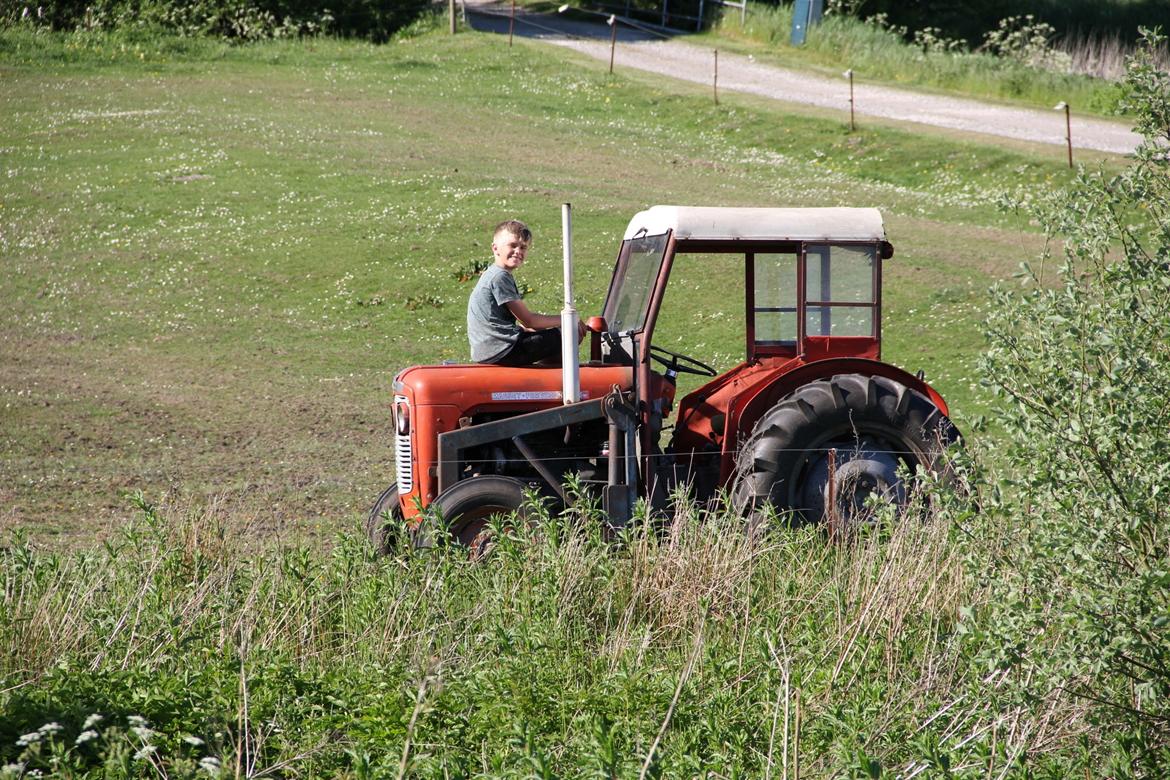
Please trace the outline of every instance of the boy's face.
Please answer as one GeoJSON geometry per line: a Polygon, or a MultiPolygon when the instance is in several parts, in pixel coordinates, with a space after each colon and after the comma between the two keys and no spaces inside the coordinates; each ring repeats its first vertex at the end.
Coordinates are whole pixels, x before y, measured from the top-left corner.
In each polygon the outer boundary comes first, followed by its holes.
{"type": "Polygon", "coordinates": [[[501,230],[493,239],[492,248],[495,264],[510,272],[519,268],[525,260],[529,244],[520,237],[506,230],[501,230]]]}

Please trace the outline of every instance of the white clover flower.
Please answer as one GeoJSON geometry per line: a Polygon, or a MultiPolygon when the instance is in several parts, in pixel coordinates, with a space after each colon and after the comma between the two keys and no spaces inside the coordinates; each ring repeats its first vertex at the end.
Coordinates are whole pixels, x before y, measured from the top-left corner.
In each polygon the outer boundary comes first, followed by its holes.
{"type": "Polygon", "coordinates": [[[212,776],[219,776],[221,769],[221,762],[217,757],[211,756],[207,756],[199,760],[199,767],[212,776]]]}
{"type": "Polygon", "coordinates": [[[133,756],[134,760],[144,760],[157,751],[157,747],[153,745],[145,745],[137,751],[133,756]]]}
{"type": "Polygon", "coordinates": [[[54,721],[54,722],[47,723],[41,726],[38,730],[42,735],[54,734],[63,730],[63,727],[59,723],[54,721]]]}
{"type": "Polygon", "coordinates": [[[204,745],[204,740],[196,736],[192,735],[187,735],[183,737],[183,741],[195,747],[198,747],[204,745]]]}
{"type": "Polygon", "coordinates": [[[103,720],[103,716],[97,713],[93,713],[87,717],[82,726],[83,729],[91,729],[103,720]]]}
{"type": "Polygon", "coordinates": [[[23,735],[16,740],[16,745],[23,747],[41,742],[41,740],[43,735],[39,732],[31,732],[23,735]]]}
{"type": "Polygon", "coordinates": [[[127,717],[127,721],[128,725],[134,728],[142,728],[146,727],[147,723],[146,719],[139,715],[132,715],[127,717]]]}
{"type": "Polygon", "coordinates": [[[75,745],[81,745],[98,737],[99,736],[97,731],[92,729],[86,729],[78,735],[75,741],[75,745]]]}

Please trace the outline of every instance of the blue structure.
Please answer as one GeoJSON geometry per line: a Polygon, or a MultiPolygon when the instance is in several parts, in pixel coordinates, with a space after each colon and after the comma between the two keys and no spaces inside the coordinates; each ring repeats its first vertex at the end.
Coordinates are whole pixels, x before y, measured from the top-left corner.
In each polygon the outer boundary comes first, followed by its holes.
{"type": "Polygon", "coordinates": [[[819,24],[823,17],[823,0],[795,0],[791,36],[791,44],[799,46],[805,43],[808,28],[819,24]]]}

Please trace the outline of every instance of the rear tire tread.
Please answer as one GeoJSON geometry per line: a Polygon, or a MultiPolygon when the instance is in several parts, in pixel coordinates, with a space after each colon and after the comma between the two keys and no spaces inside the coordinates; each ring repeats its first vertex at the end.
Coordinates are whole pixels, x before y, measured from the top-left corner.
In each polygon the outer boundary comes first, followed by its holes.
{"type": "MultiPolygon", "coordinates": [[[[886,442],[913,470],[920,466],[931,472],[939,468],[945,447],[959,438],[949,419],[927,396],[889,378],[843,373],[802,386],[766,411],[740,453],[738,473],[732,488],[733,504],[741,513],[752,514],[770,505],[781,512],[800,509],[796,504],[800,481],[821,448],[845,440],[875,439],[886,442]]],[[[802,516],[805,521],[820,520],[802,516]]]]}

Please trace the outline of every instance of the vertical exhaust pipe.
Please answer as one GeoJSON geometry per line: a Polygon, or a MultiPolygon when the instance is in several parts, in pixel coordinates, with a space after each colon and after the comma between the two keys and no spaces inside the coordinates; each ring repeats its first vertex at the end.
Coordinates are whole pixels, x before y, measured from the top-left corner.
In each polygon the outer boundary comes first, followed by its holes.
{"type": "Polygon", "coordinates": [[[562,395],[564,404],[577,403],[580,399],[579,370],[577,333],[578,325],[578,314],[575,308],[572,283],[573,278],[571,241],[572,237],[571,218],[571,204],[563,203],[562,210],[564,272],[564,304],[561,313],[562,357],[563,390],[562,395]]]}

